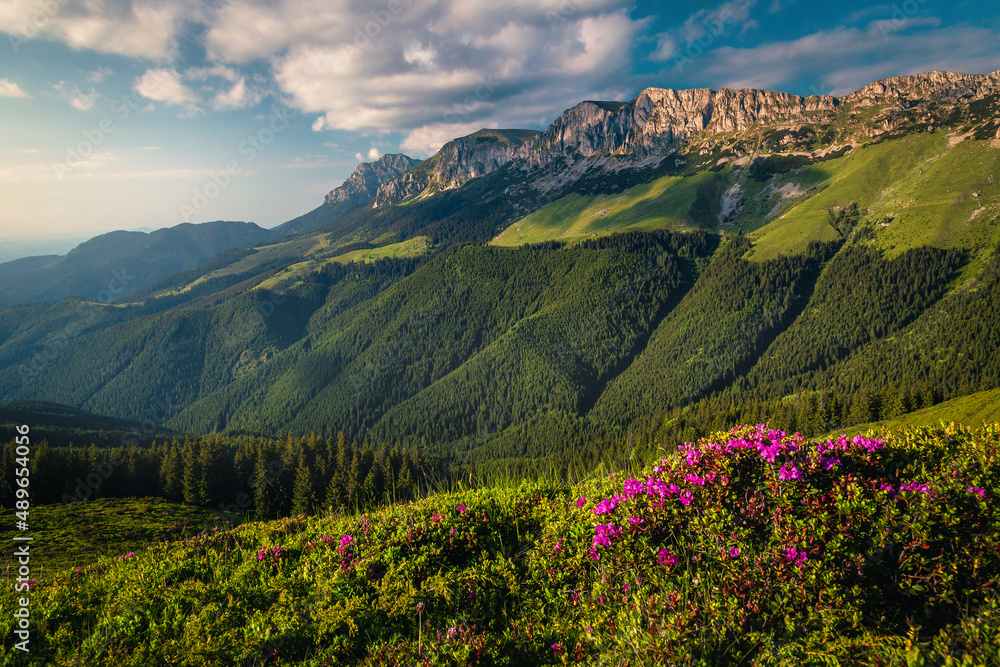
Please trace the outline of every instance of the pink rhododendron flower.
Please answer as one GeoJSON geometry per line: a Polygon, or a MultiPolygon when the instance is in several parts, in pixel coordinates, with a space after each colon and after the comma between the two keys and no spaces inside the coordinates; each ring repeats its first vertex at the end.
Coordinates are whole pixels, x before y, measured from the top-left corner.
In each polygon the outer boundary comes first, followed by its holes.
{"type": "Polygon", "coordinates": [[[786,462],[779,470],[779,479],[783,481],[794,480],[802,480],[802,472],[794,465],[786,462]]]}
{"type": "Polygon", "coordinates": [[[595,535],[593,539],[593,547],[604,546],[611,546],[611,540],[620,533],[622,532],[622,528],[617,528],[612,524],[602,524],[595,527],[595,535]]]}
{"type": "Polygon", "coordinates": [[[806,551],[800,551],[795,548],[788,548],[786,551],[786,560],[791,563],[800,568],[803,567],[808,560],[808,556],[806,551]]]}
{"type": "Polygon", "coordinates": [[[926,484],[922,484],[915,482],[910,482],[912,483],[901,484],[898,491],[910,490],[925,494],[930,493],[930,488],[926,484]]]}
{"type": "Polygon", "coordinates": [[[657,554],[657,560],[660,565],[671,567],[677,563],[676,557],[666,548],[662,548],[657,554]]]}

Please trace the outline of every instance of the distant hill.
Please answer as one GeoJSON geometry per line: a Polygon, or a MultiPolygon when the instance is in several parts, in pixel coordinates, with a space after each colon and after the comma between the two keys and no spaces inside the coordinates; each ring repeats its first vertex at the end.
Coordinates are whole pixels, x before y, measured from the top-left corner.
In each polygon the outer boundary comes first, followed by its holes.
{"type": "Polygon", "coordinates": [[[197,268],[213,256],[229,248],[253,245],[271,239],[272,233],[252,223],[219,221],[200,224],[186,223],[148,233],[117,231],[101,235],[84,242],[63,257],[24,258],[0,265],[0,308],[19,303],[54,301],[70,296],[106,301],[117,299],[176,272],[197,268]]]}

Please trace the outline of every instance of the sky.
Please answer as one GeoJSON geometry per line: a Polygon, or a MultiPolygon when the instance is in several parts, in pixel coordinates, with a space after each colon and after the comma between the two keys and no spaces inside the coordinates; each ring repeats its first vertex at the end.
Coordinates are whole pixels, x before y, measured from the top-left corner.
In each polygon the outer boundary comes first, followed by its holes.
{"type": "Polygon", "coordinates": [[[0,18],[0,247],[41,238],[84,238],[116,229],[149,229],[221,219],[251,221],[268,228],[312,210],[361,163],[396,151],[424,159],[449,140],[482,128],[543,128],[583,99],[630,100],[645,88],[752,87],[801,94],[845,94],[879,78],[937,70],[986,73],[1000,69],[1000,17],[995,0],[902,0],[884,5],[853,1],[762,0],[623,2],[609,0],[32,0],[2,0],[0,18]]]}

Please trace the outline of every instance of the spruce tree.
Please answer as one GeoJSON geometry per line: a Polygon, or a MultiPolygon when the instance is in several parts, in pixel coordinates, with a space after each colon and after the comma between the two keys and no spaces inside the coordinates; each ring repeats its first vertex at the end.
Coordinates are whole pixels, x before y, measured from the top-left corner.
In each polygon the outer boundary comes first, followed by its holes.
{"type": "Polygon", "coordinates": [[[303,451],[299,456],[295,472],[295,477],[291,512],[293,515],[308,514],[312,511],[314,501],[313,480],[313,476],[307,461],[306,453],[303,451]]]}
{"type": "Polygon", "coordinates": [[[199,454],[200,442],[187,435],[182,450],[182,467],[183,501],[188,504],[200,504],[200,488],[202,473],[200,469],[199,454]]]}

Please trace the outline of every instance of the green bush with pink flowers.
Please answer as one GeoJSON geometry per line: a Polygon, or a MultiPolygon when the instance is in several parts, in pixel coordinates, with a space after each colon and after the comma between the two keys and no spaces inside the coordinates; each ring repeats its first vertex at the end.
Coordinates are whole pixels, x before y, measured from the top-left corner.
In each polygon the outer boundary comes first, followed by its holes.
{"type": "Polygon", "coordinates": [[[34,638],[29,664],[208,665],[280,665],[794,664],[1000,665],[1000,516],[996,494],[1000,465],[1000,424],[976,429],[952,426],[816,441],[754,425],[676,447],[645,469],[598,476],[576,485],[539,483],[453,491],[356,517],[305,517],[245,525],[176,543],[135,550],[133,558],[106,557],[80,572],[69,571],[32,586],[34,638]]]}

